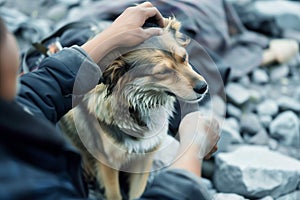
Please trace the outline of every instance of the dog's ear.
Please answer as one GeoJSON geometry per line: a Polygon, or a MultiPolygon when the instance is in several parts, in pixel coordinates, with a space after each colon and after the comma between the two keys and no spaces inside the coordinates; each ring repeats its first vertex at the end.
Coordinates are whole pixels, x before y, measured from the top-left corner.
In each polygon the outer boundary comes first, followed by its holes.
{"type": "Polygon", "coordinates": [[[179,44],[184,47],[185,47],[189,44],[190,40],[190,38],[189,37],[185,35],[180,32],[181,27],[181,23],[174,17],[170,17],[163,20],[166,20],[164,21],[165,27],[165,31],[171,32],[174,37],[179,44]]]}
{"type": "Polygon", "coordinates": [[[110,65],[106,68],[102,75],[101,82],[107,85],[107,95],[110,95],[121,76],[123,76],[130,68],[130,66],[121,59],[117,59],[110,65]]]}

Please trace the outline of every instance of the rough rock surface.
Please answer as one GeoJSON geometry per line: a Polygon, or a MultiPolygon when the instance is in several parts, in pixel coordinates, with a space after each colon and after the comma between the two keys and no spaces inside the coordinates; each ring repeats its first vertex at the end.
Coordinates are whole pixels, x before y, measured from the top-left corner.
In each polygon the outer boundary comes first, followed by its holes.
{"type": "Polygon", "coordinates": [[[293,191],[297,188],[300,181],[300,163],[299,161],[270,150],[265,147],[253,146],[242,146],[233,152],[227,153],[219,153],[216,157],[216,162],[217,168],[216,168],[213,181],[217,190],[221,192],[229,193],[229,192],[238,194],[250,198],[262,198],[269,195],[275,198],[287,193],[293,191]]]}

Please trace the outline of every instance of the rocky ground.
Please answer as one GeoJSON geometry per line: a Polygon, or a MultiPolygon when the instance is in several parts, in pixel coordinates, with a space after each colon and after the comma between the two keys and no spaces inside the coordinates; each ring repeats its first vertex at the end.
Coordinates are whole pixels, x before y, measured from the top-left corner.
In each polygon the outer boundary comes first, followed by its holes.
{"type": "MultiPolygon", "coordinates": [[[[300,200],[300,86],[300,54],[286,63],[257,68],[246,76],[231,82],[226,86],[227,101],[222,103],[227,112],[222,131],[222,135],[219,145],[219,153],[215,154],[213,173],[209,174],[204,181],[216,200],[230,200],[259,199],[270,200],[274,199],[283,200],[300,200]]],[[[44,37],[66,20],[71,11],[93,0],[58,0],[54,1],[8,0],[0,0],[0,14],[5,16],[9,23],[9,28],[17,37],[22,51],[28,48],[30,43],[44,37]]]]}
{"type": "Polygon", "coordinates": [[[299,131],[300,95],[299,80],[300,57],[299,55],[285,64],[262,67],[255,70],[250,74],[234,82],[230,82],[226,87],[227,100],[226,104],[227,112],[221,136],[219,153],[215,157],[215,169],[210,185],[212,193],[216,192],[215,199],[278,199],[283,200],[300,199],[300,181],[299,177],[300,171],[300,135],[299,131]]]}

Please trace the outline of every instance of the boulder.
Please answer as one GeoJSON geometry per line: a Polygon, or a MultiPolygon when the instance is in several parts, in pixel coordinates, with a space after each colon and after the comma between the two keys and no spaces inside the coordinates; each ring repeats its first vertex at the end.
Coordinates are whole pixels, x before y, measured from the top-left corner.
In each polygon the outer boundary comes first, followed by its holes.
{"type": "Polygon", "coordinates": [[[262,198],[268,195],[276,198],[282,195],[295,190],[300,182],[300,161],[283,155],[274,151],[269,150],[267,147],[257,146],[242,146],[232,152],[226,153],[220,153],[216,155],[216,168],[213,179],[214,184],[217,191],[225,193],[235,193],[251,199],[262,198]]]}

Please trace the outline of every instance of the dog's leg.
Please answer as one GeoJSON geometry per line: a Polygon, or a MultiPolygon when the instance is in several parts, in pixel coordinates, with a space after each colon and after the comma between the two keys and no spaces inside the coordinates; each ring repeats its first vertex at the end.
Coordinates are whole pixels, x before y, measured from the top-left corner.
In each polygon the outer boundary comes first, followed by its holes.
{"type": "Polygon", "coordinates": [[[98,173],[98,179],[104,187],[105,189],[105,195],[107,200],[122,200],[122,199],[119,182],[119,171],[103,164],[101,162],[97,162],[98,173]]]}
{"type": "Polygon", "coordinates": [[[153,155],[147,155],[147,157],[143,162],[139,161],[137,165],[136,167],[135,165],[136,171],[138,173],[131,173],[129,179],[129,198],[130,200],[135,199],[140,197],[144,191],[146,187],[150,171],[152,167],[153,157],[153,155]]]}
{"type": "Polygon", "coordinates": [[[136,199],[140,197],[144,191],[147,184],[148,176],[149,176],[149,172],[144,172],[146,173],[141,173],[131,174],[130,177],[130,184],[129,199],[131,200],[136,199]]]}

